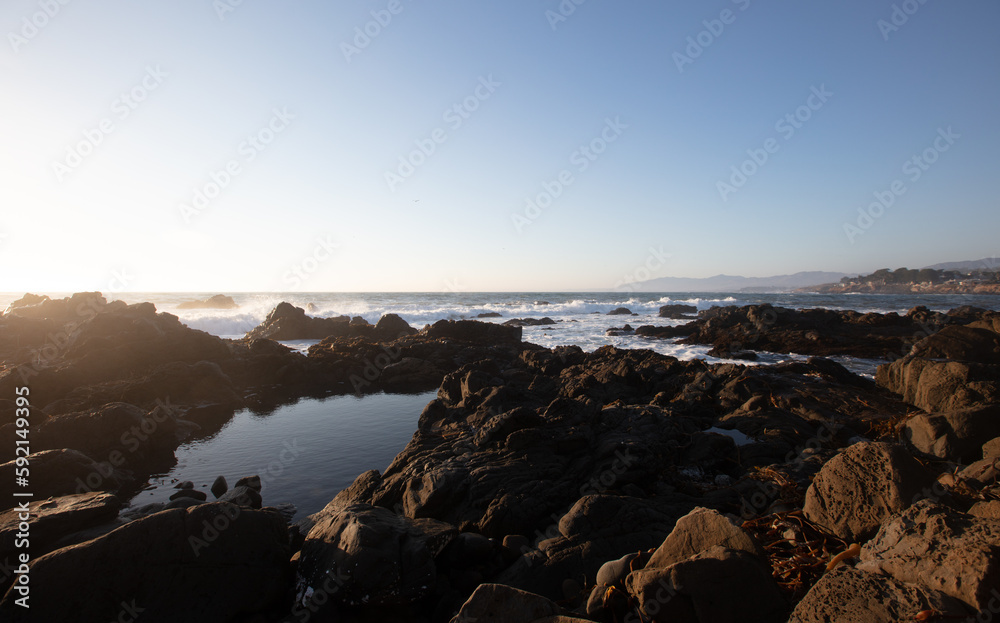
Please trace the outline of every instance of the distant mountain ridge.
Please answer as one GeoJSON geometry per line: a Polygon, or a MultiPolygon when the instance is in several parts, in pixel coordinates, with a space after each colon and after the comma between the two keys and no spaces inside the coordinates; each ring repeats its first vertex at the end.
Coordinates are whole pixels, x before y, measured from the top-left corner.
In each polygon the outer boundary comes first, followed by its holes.
{"type": "Polygon", "coordinates": [[[968,271],[978,269],[992,271],[1000,270],[1000,258],[993,257],[991,258],[984,258],[979,260],[969,261],[946,262],[924,267],[937,270],[963,270],[968,271]]]}
{"type": "Polygon", "coordinates": [[[781,275],[766,277],[752,277],[734,276],[721,274],[706,278],[666,277],[628,284],[633,291],[648,292],[737,292],[745,290],[762,290],[781,291],[835,282],[848,275],[847,273],[815,271],[805,271],[789,275],[781,275]]]}

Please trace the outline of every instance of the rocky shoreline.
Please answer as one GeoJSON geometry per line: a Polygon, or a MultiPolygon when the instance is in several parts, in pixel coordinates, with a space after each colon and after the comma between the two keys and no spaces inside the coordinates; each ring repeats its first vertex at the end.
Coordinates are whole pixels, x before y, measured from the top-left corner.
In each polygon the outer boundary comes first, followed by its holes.
{"type": "MultiPolygon", "coordinates": [[[[149,304],[108,303],[99,293],[82,293],[61,301],[27,295],[0,318],[0,581],[3,620],[117,621],[130,610],[140,621],[546,621],[813,621],[991,620],[1000,604],[1000,313],[966,307],[942,315],[917,307],[904,316],[755,306],[712,308],[682,326],[638,327],[635,334],[711,345],[718,356],[751,358],[755,351],[808,354],[809,360],[768,366],[682,361],[646,350],[546,348],[523,342],[521,326],[445,320],[418,330],[390,313],[373,326],[359,318],[315,319],[285,302],[243,340],[224,340],[187,327],[149,304]],[[214,486],[212,502],[180,489],[171,503],[119,513],[123,502],[165,464],[182,441],[220,428],[238,408],[265,411],[305,396],[434,390],[438,396],[424,408],[412,439],[384,472],[364,472],[320,512],[291,524],[288,510],[264,504],[273,496],[252,474],[232,487],[214,486]],[[16,388],[30,387],[32,586],[32,613],[19,607],[14,541],[22,521],[13,507],[16,388]],[[873,382],[827,358],[836,354],[884,359],[873,382]],[[304,355],[275,340],[321,339],[304,355]]],[[[686,317],[690,309],[667,309],[663,317],[686,317]]]]}

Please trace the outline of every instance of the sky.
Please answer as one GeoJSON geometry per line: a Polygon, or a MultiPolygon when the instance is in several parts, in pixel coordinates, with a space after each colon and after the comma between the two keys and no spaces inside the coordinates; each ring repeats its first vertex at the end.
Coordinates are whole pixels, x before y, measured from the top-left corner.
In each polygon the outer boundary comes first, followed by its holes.
{"type": "Polygon", "coordinates": [[[842,0],[837,2],[534,0],[494,2],[391,0],[353,2],[217,0],[159,3],[112,0],[4,0],[0,13],[0,291],[244,292],[249,291],[536,291],[610,290],[629,277],[765,276],[817,270],[857,273],[995,256],[1000,250],[996,181],[999,164],[1000,4],[987,0],[842,0]]]}

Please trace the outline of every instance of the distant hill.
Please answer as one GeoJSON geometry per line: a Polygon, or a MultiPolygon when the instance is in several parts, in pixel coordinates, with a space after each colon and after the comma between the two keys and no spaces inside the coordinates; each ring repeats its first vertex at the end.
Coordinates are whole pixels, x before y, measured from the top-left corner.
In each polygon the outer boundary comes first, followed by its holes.
{"type": "Polygon", "coordinates": [[[969,271],[978,269],[980,270],[995,271],[1000,270],[1000,258],[995,257],[991,258],[985,258],[973,261],[962,261],[941,263],[925,267],[938,270],[946,270],[969,271]]]}
{"type": "Polygon", "coordinates": [[[706,278],[691,278],[665,277],[629,284],[635,291],[648,292],[737,292],[746,290],[763,291],[782,291],[834,282],[838,282],[842,278],[849,275],[845,273],[813,271],[767,277],[749,277],[725,275],[722,274],[706,278]]]}

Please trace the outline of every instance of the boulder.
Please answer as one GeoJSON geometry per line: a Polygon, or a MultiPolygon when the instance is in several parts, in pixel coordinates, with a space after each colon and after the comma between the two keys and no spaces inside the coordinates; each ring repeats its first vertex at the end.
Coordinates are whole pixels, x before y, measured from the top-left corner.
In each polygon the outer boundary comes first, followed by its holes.
{"type": "Polygon", "coordinates": [[[562,610],[558,605],[546,598],[539,595],[499,584],[480,584],[450,622],[452,623],[535,623],[539,620],[548,617],[561,615],[562,610]]]}
{"type": "Polygon", "coordinates": [[[389,341],[410,335],[416,334],[417,330],[413,328],[404,320],[395,314],[384,314],[378,321],[373,331],[374,336],[379,340],[389,341]]]}
{"type": "MultiPolygon", "coordinates": [[[[248,486],[236,484],[238,485],[218,498],[218,502],[228,502],[237,506],[245,508],[259,509],[262,508],[262,498],[260,492],[248,486]]],[[[186,496],[195,499],[204,499],[191,496],[186,496]]],[[[195,492],[199,493],[204,496],[203,492],[195,492]]],[[[173,496],[170,497],[173,501],[173,496]]]]}
{"type": "Polygon", "coordinates": [[[910,356],[932,359],[946,359],[958,361],[994,364],[1000,363],[1000,334],[990,330],[965,326],[950,325],[916,343],[910,352],[910,356]]]}
{"type": "Polygon", "coordinates": [[[259,493],[262,491],[262,482],[259,475],[254,475],[250,476],[246,476],[241,478],[236,482],[235,486],[238,487],[244,486],[254,490],[259,493]]]}
{"type": "Polygon", "coordinates": [[[1000,437],[1000,404],[992,406],[926,414],[919,414],[905,421],[901,436],[915,448],[921,452],[944,459],[967,463],[981,459],[983,445],[992,439],[1000,437]]]}
{"type": "Polygon", "coordinates": [[[658,316],[663,318],[676,319],[683,319],[692,318],[698,311],[696,306],[683,304],[671,304],[669,305],[661,306],[659,310],[658,316]]]}
{"type": "Polygon", "coordinates": [[[220,497],[228,491],[228,484],[224,476],[220,475],[215,480],[212,485],[210,489],[214,497],[218,499],[220,497]]]}
{"type": "Polygon", "coordinates": [[[636,600],[641,611],[657,623],[702,623],[736,621],[778,623],[787,620],[788,606],[772,576],[769,566],[758,558],[744,551],[715,546],[688,559],[665,568],[648,568],[631,572],[626,579],[626,590],[636,600]]]}
{"type": "Polygon", "coordinates": [[[918,584],[942,592],[963,602],[974,610],[984,612],[992,599],[995,605],[1000,581],[1000,521],[975,517],[928,500],[922,500],[886,521],[872,540],[862,548],[858,570],[889,575],[901,582],[918,584]]]}
{"type": "Polygon", "coordinates": [[[847,565],[843,565],[823,575],[796,606],[788,623],[817,623],[840,622],[891,623],[913,620],[916,614],[930,610],[936,611],[940,617],[960,619],[971,614],[962,602],[938,591],[917,584],[902,582],[886,575],[866,572],[847,565]]]}
{"type": "Polygon", "coordinates": [[[116,621],[122,616],[123,604],[143,609],[141,620],[186,621],[191,623],[245,620],[272,607],[285,598],[290,554],[284,520],[275,513],[240,509],[228,504],[216,503],[160,512],[129,523],[99,538],[55,551],[35,559],[30,567],[32,586],[59,589],[60,599],[32,599],[30,611],[15,604],[17,593],[11,589],[0,603],[0,618],[7,621],[116,621]]]}
{"type": "Polygon", "coordinates": [[[881,442],[858,442],[836,456],[824,465],[807,490],[803,510],[806,517],[831,533],[851,543],[864,541],[871,537],[888,517],[910,506],[933,481],[931,474],[900,446],[881,442]]]}
{"type": "Polygon", "coordinates": [[[237,309],[239,306],[232,297],[219,294],[204,300],[184,301],[177,305],[177,309],[187,310],[188,309],[237,309]]]}
{"type": "Polygon", "coordinates": [[[904,400],[929,412],[957,410],[1000,402],[1000,334],[985,328],[950,325],[916,343],[907,356],[877,368],[876,380],[879,384],[903,396],[904,400]]]}
{"type": "Polygon", "coordinates": [[[502,317],[502,314],[495,312],[485,312],[477,314],[476,318],[498,318],[502,317]]]}
{"type": "Polygon", "coordinates": [[[903,400],[928,412],[946,411],[977,407],[1000,403],[1000,365],[947,360],[940,360],[908,356],[888,364],[879,365],[876,372],[876,383],[901,396],[903,400]]]}
{"type": "Polygon", "coordinates": [[[344,337],[351,334],[350,318],[346,316],[330,318],[316,318],[307,316],[305,310],[294,306],[286,302],[281,302],[268,315],[262,324],[247,333],[245,339],[251,340],[265,338],[280,341],[314,339],[323,339],[330,336],[344,337]]]}
{"type": "Polygon", "coordinates": [[[305,594],[320,589],[329,577],[338,577],[338,590],[332,600],[347,605],[393,606],[409,604],[429,595],[437,579],[434,558],[458,532],[449,527],[431,530],[429,526],[440,526],[440,522],[425,520],[424,526],[384,508],[363,504],[355,504],[338,511],[322,513],[308,534],[302,547],[299,565],[300,584],[305,594]]]}
{"type": "Polygon", "coordinates": [[[610,316],[619,315],[633,315],[632,311],[624,307],[620,307],[610,311],[605,315],[612,315],[610,316]]]}
{"type": "Polygon", "coordinates": [[[717,511],[699,507],[679,519],[671,532],[653,554],[646,566],[648,568],[665,568],[685,560],[714,546],[721,546],[731,550],[740,550],[756,556],[764,556],[764,551],[758,542],[748,532],[737,526],[717,511]]]}

